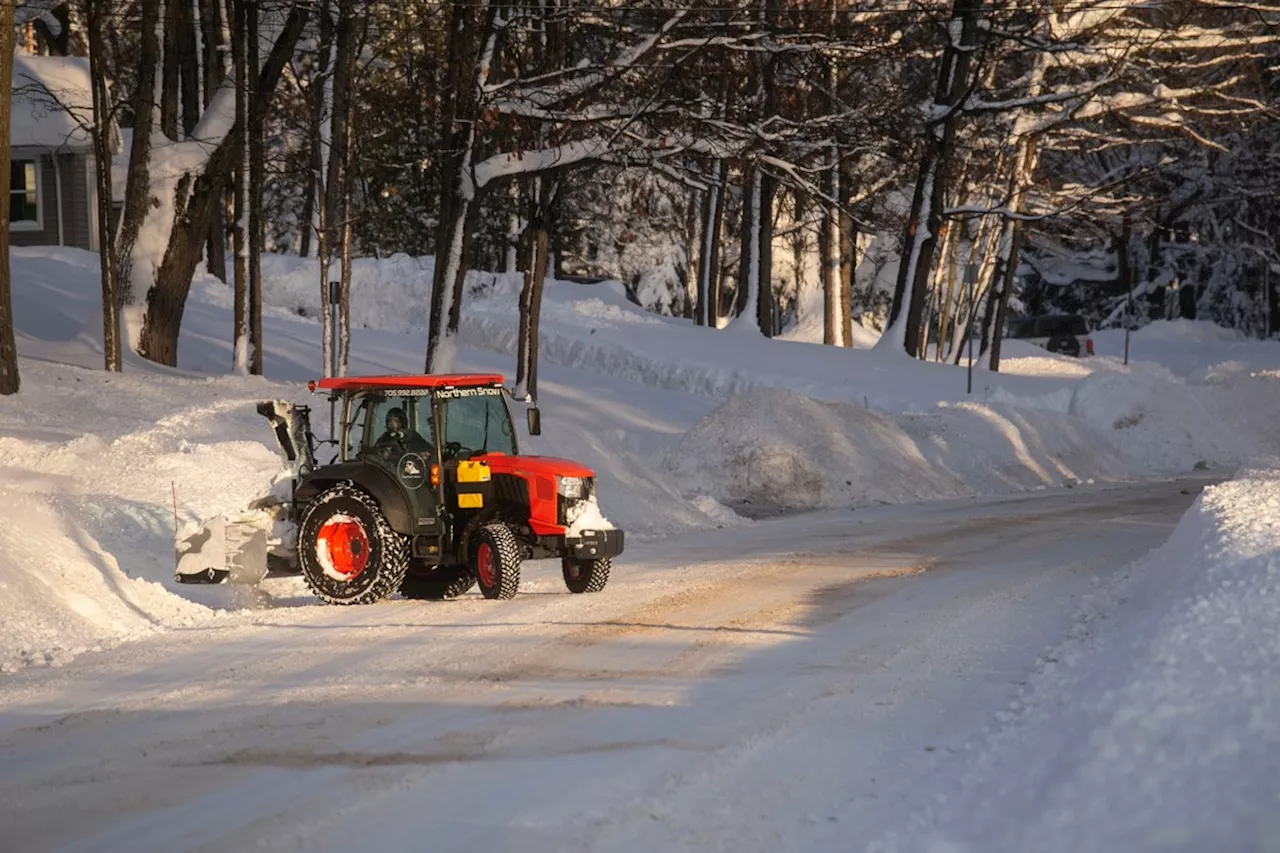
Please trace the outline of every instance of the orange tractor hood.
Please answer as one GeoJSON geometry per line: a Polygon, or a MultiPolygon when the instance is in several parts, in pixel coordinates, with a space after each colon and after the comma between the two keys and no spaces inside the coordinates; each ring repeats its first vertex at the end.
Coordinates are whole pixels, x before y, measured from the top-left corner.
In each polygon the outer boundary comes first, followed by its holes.
{"type": "Polygon", "coordinates": [[[473,459],[487,465],[492,473],[512,475],[527,480],[530,506],[529,526],[536,534],[546,536],[564,535],[567,529],[558,522],[557,477],[589,478],[594,476],[594,471],[574,461],[552,457],[532,456],[511,456],[500,453],[487,453],[473,459]]]}
{"type": "Polygon", "coordinates": [[[514,474],[527,477],[548,476],[587,478],[594,476],[594,472],[585,466],[570,460],[552,457],[519,455],[513,456],[500,453],[487,453],[482,456],[475,457],[476,461],[483,461],[495,473],[514,474]]]}

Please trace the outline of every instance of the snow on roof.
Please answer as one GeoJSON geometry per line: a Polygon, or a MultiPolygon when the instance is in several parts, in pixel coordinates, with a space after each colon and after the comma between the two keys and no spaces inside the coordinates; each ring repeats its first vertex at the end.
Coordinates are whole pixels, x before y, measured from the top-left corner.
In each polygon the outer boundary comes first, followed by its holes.
{"type": "Polygon", "coordinates": [[[13,59],[13,107],[11,117],[10,146],[74,150],[89,150],[92,144],[90,132],[93,117],[91,80],[87,58],[36,56],[18,52],[13,59]]]}

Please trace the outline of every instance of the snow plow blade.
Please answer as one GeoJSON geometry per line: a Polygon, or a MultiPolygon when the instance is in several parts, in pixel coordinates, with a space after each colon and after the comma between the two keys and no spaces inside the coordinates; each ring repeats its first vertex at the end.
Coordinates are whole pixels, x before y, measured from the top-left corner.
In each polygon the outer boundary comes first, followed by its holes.
{"type": "Polygon", "coordinates": [[[229,521],[224,517],[217,517],[206,523],[202,529],[177,542],[175,580],[180,583],[228,583],[256,585],[266,577],[268,569],[268,549],[267,532],[259,525],[229,521]]]}

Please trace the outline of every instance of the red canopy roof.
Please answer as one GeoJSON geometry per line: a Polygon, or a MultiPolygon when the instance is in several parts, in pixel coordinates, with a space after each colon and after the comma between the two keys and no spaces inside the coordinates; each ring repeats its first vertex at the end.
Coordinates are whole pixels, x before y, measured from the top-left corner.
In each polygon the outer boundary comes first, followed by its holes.
{"type": "Polygon", "coordinates": [[[405,375],[358,377],[330,377],[312,381],[307,385],[312,390],[353,391],[383,389],[436,389],[450,387],[470,387],[502,385],[503,377],[498,374],[443,374],[441,375],[405,375]]]}

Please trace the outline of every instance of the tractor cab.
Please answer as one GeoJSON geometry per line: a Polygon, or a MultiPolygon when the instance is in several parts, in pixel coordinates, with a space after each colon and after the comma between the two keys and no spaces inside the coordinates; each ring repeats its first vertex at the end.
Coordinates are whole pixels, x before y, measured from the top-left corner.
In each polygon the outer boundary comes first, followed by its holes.
{"type": "MultiPolygon", "coordinates": [[[[574,592],[598,592],[606,583],[611,559],[622,551],[624,535],[598,513],[592,470],[569,460],[522,455],[500,374],[322,378],[309,384],[310,390],[330,393],[332,439],[318,444],[311,433],[307,409],[277,402],[259,407],[271,421],[295,477],[292,507],[297,523],[297,559],[307,583],[323,600],[341,604],[372,602],[398,590],[414,597],[449,598],[478,583],[487,598],[511,598],[518,588],[520,563],[529,557],[561,559],[566,585],[574,592]],[[333,452],[328,464],[316,463],[316,450],[327,443],[333,452]]],[[[528,432],[540,434],[539,410],[528,409],[528,432]]]]}

